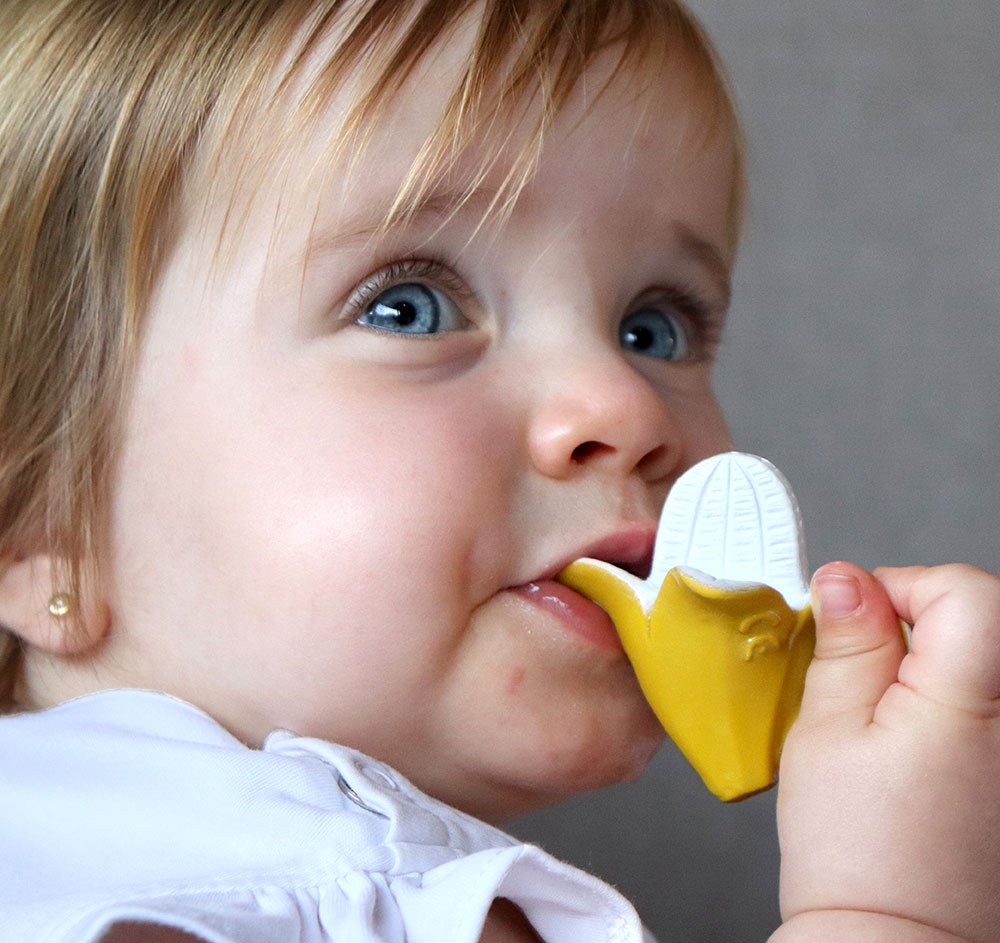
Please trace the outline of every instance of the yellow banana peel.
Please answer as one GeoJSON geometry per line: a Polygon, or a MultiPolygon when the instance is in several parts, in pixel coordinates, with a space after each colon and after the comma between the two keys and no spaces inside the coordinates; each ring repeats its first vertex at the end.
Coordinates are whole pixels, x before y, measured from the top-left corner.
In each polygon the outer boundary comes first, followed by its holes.
{"type": "Polygon", "coordinates": [[[784,739],[799,710],[807,668],[813,653],[815,630],[808,597],[800,519],[792,490],[774,466],[762,459],[742,453],[729,453],[703,461],[682,476],[670,493],[661,518],[650,577],[644,581],[604,561],[582,559],[571,564],[559,575],[562,582],[601,605],[612,617],[645,696],[667,732],[711,790],[720,800],[733,802],[773,785],[784,739]]]}

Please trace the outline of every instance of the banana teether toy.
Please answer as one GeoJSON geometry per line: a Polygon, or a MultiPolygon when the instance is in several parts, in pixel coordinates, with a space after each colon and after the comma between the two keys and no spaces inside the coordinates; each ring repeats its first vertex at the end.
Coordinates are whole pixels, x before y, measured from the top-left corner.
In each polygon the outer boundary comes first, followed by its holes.
{"type": "Polygon", "coordinates": [[[611,616],[646,697],[667,732],[715,795],[726,802],[742,798],[773,785],[783,740],[797,714],[815,638],[797,504],[788,483],[773,465],[759,457],[733,452],[703,460],[683,475],[671,490],[661,516],[650,575],[645,581],[604,561],[584,559],[572,563],[559,575],[562,582],[601,605],[611,616]]]}

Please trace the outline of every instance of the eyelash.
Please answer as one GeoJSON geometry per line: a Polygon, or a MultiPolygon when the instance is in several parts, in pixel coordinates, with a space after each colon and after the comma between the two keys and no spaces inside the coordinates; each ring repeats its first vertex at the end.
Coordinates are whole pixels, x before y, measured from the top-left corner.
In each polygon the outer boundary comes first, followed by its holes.
{"type": "Polygon", "coordinates": [[[463,311],[472,298],[471,293],[463,280],[445,263],[433,258],[410,258],[393,261],[369,276],[352,291],[345,305],[343,319],[352,321],[360,317],[377,296],[398,283],[417,280],[429,283],[451,296],[463,311]]]}
{"type": "MultiPolygon", "coordinates": [[[[724,323],[724,315],[718,311],[718,306],[707,299],[695,287],[682,283],[675,283],[656,287],[645,294],[650,303],[665,302],[679,314],[686,328],[690,333],[690,354],[684,363],[701,363],[712,359],[721,341],[724,323]]],[[[641,310],[641,303],[630,307],[630,311],[641,310]]]]}
{"type": "MultiPolygon", "coordinates": [[[[452,296],[459,308],[465,310],[474,299],[467,285],[446,263],[433,257],[421,258],[413,257],[393,261],[370,275],[350,293],[342,316],[344,320],[352,321],[360,317],[378,295],[399,282],[416,280],[425,281],[452,296]]],[[[681,282],[654,287],[644,294],[651,304],[664,302],[677,312],[689,334],[690,354],[682,363],[701,363],[712,359],[721,341],[724,319],[717,310],[717,306],[707,299],[693,286],[681,282]]],[[[634,304],[623,316],[640,308],[642,304],[634,304]]]]}

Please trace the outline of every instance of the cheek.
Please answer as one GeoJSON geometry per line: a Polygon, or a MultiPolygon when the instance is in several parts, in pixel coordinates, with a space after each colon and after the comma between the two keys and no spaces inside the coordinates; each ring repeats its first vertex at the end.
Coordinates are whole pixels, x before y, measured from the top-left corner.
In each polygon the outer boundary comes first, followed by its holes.
{"type": "Polygon", "coordinates": [[[129,585],[141,585],[145,574],[179,605],[216,611],[223,607],[217,597],[250,602],[260,611],[313,608],[326,591],[338,605],[349,601],[356,619],[367,600],[379,618],[382,598],[401,598],[410,607],[431,605],[439,586],[463,586],[462,573],[488,534],[503,535],[502,524],[512,498],[506,488],[505,462],[496,445],[511,439],[498,417],[467,396],[429,396],[418,388],[404,389],[355,380],[330,382],[331,369],[307,369],[294,376],[260,368],[236,370],[220,361],[194,378],[188,368],[182,381],[137,402],[116,493],[115,524],[118,563],[129,585]]]}
{"type": "Polygon", "coordinates": [[[731,448],[731,439],[728,427],[717,399],[711,387],[708,371],[699,367],[699,374],[692,378],[690,384],[677,391],[672,391],[666,395],[667,404],[681,431],[685,445],[685,460],[690,463],[731,448]]]}
{"type": "Polygon", "coordinates": [[[254,445],[238,461],[251,470],[235,470],[241,501],[256,509],[250,526],[268,542],[277,565],[335,587],[340,599],[349,602],[356,618],[362,618],[367,606],[379,617],[387,607],[403,605],[414,614],[445,606],[442,619],[474,604],[485,587],[477,584],[480,560],[496,555],[505,540],[510,505],[517,500],[511,489],[510,459],[497,451],[497,443],[510,440],[498,419],[485,427],[480,410],[456,397],[429,397],[416,390],[410,395],[391,396],[386,391],[360,396],[353,390],[326,390],[322,398],[300,397],[295,409],[267,409],[260,417],[265,454],[254,445]]]}
{"type": "Polygon", "coordinates": [[[732,440],[728,425],[717,402],[713,398],[711,403],[706,403],[702,410],[700,415],[695,421],[693,438],[696,443],[696,448],[692,451],[691,458],[692,462],[697,461],[732,448],[732,440]]]}

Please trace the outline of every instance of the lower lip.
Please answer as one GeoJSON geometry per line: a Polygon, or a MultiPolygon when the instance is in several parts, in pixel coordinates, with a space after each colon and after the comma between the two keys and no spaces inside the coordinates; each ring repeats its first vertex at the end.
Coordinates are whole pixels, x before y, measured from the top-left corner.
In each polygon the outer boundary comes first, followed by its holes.
{"type": "Polygon", "coordinates": [[[513,587],[512,592],[553,616],[570,632],[597,647],[614,651],[622,651],[621,643],[613,623],[607,613],[595,603],[563,584],[550,580],[513,587]]]}

